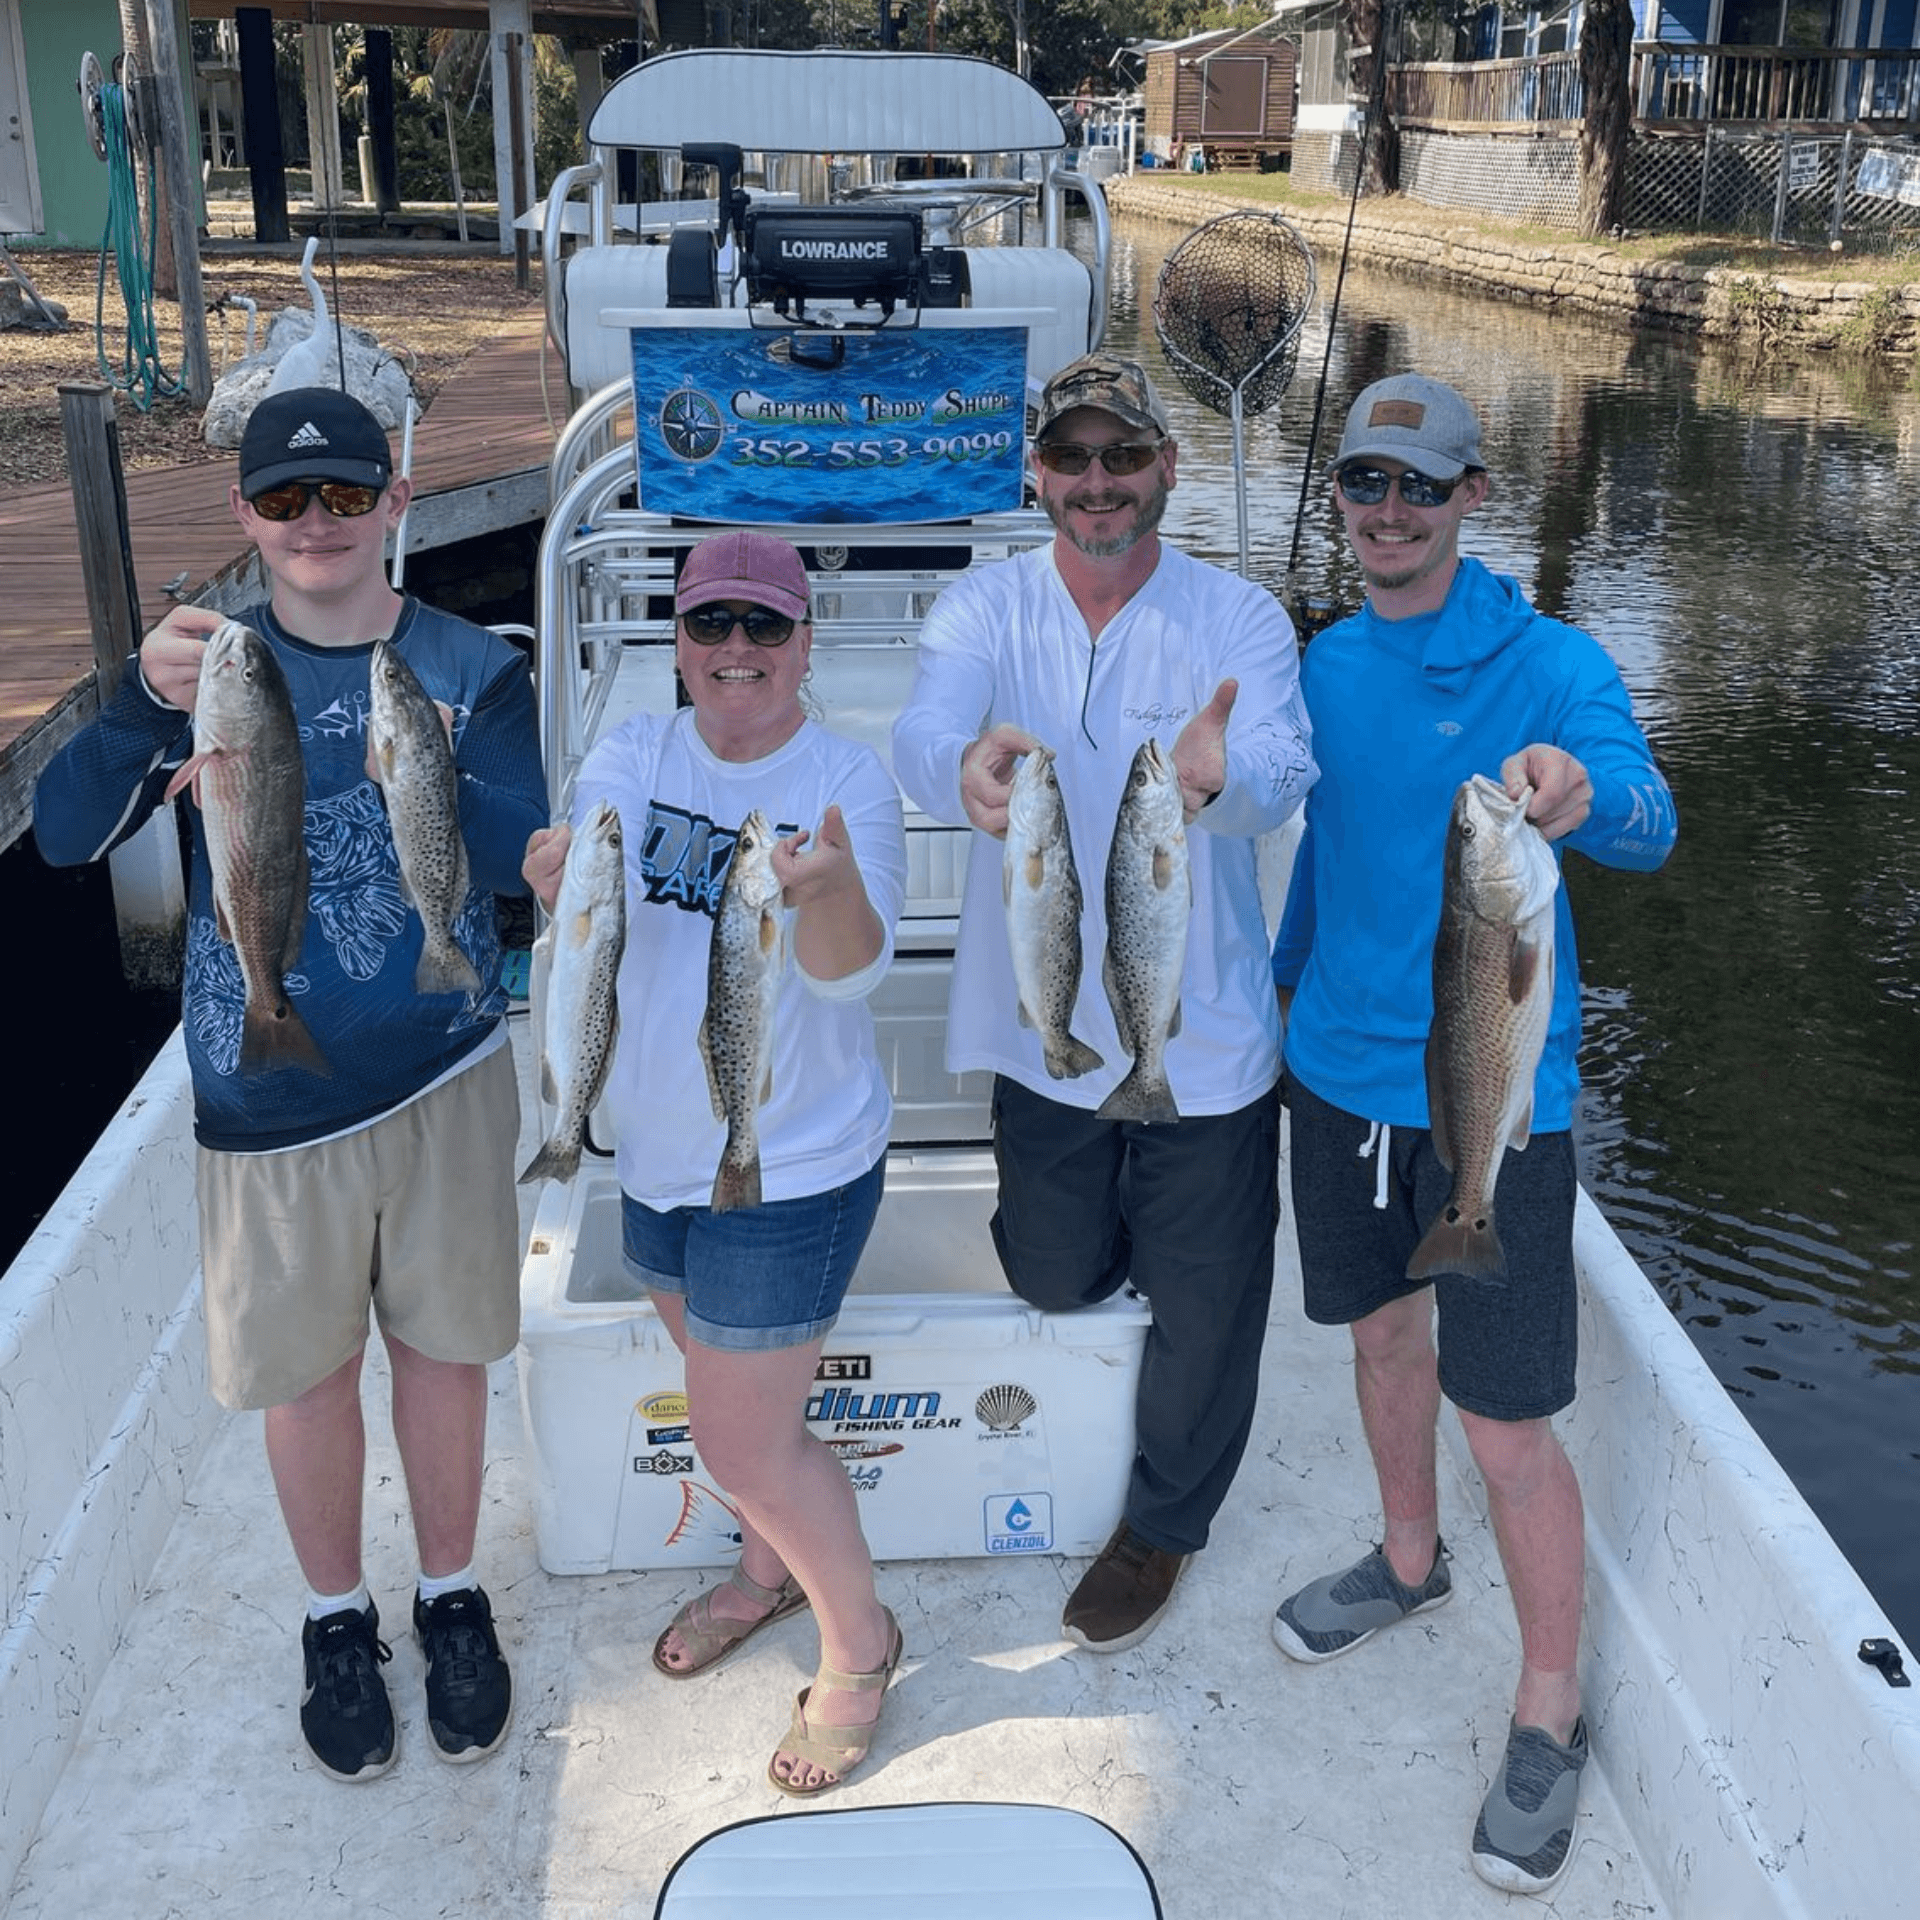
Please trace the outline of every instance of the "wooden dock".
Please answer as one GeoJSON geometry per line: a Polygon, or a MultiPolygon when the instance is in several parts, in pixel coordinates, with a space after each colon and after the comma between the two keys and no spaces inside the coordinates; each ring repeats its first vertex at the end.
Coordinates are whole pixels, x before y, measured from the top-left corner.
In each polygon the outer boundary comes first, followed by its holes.
{"type": "MultiPolygon", "coordinates": [[[[416,490],[407,527],[408,551],[421,551],[540,518],[546,509],[546,465],[568,402],[564,371],[544,342],[544,317],[531,315],[507,323],[442,385],[415,427],[411,465],[416,490]],[[546,354],[546,395],[540,387],[543,350],[546,354]]],[[[0,493],[0,576],[8,585],[0,611],[0,850],[12,845],[30,822],[33,785],[50,758],[97,710],[92,636],[71,490],[62,483],[0,493]]],[[[172,599],[164,589],[184,573],[177,598],[225,607],[258,597],[258,575],[227,502],[235,463],[223,459],[184,467],[142,470],[126,475],[132,554],[144,632],[164,615],[172,599]]]]}

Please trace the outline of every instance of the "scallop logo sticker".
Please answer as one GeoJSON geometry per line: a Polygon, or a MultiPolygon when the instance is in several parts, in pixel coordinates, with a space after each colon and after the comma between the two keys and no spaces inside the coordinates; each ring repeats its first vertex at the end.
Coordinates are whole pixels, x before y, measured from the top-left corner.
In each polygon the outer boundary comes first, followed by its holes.
{"type": "Polygon", "coordinates": [[[1038,1411],[1038,1402],[1026,1388],[1013,1384],[999,1384],[984,1390],[976,1401],[974,1410],[978,1419],[993,1433],[1011,1434],[1038,1411]]]}
{"type": "Polygon", "coordinates": [[[984,1503],[983,1546],[988,1555],[1041,1553],[1053,1550],[1053,1521],[1050,1495],[1042,1491],[991,1495],[984,1503]]]}

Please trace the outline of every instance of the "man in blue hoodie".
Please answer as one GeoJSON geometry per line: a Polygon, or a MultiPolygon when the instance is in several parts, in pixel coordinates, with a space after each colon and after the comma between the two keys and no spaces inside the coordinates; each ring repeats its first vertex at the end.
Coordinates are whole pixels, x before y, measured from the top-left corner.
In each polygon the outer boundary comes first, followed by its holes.
{"type": "Polygon", "coordinates": [[[1367,585],[1367,606],[1311,644],[1301,674],[1320,766],[1273,964],[1288,1016],[1284,1055],[1291,1125],[1290,1168],[1308,1318],[1351,1327],[1360,1413],[1382,1494],[1384,1537],[1369,1556],[1290,1595],[1274,1619],[1275,1640],[1292,1659],[1323,1662],[1451,1596],[1446,1550],[1438,1532],[1435,1426],[1442,1394],[1455,1405],[1480,1474],[1520,1627],[1522,1667],[1506,1755],[1476,1824],[1471,1859],[1482,1878],[1508,1891],[1547,1892],[1571,1862],[1579,1779],[1588,1752],[1577,1674],[1584,1573],[1581,1491],[1550,1420],[1574,1398],[1577,1317],[1571,1234],[1577,1186],[1571,1138],[1580,1014],[1572,921],[1564,885],[1554,894],[1555,970],[1547,1036],[1534,1081],[1530,1145],[1503,1156],[1496,1201],[1509,1278],[1408,1278],[1408,1264],[1452,1185],[1430,1135],[1425,1055],[1448,823],[1454,791],[1476,773],[1497,779],[1559,853],[1567,845],[1611,867],[1653,870],[1675,841],[1676,813],[1612,660],[1590,636],[1536,613],[1515,582],[1458,553],[1461,524],[1489,495],[1475,411],[1452,387],[1411,373],[1376,382],[1355,399],[1334,464],[1338,506],[1367,585]]]}

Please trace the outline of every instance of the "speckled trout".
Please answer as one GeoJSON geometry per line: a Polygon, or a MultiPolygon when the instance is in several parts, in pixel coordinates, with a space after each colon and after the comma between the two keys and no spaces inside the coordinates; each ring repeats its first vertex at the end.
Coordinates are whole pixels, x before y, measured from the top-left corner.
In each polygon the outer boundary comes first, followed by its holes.
{"type": "Polygon", "coordinates": [[[1182,1026],[1180,998],[1192,899],[1183,803],[1169,755],[1151,737],[1137,749],[1118,811],[1107,863],[1105,893],[1108,929],[1102,976],[1121,1042],[1133,1060],[1130,1071],[1097,1110],[1100,1118],[1156,1122],[1180,1117],[1165,1070],[1164,1047],[1182,1026]]]}
{"type": "Polygon", "coordinates": [[[285,990],[284,975],[298,963],[308,910],[309,864],[303,829],[305,768],[288,682],[271,648],[255,631],[230,620],[212,633],[201,660],[193,716],[193,751],[165,788],[168,799],[189,785],[201,811],[218,935],[233,946],[246,991],[238,1060],[242,1074],[293,1065],[325,1077],[333,1071],[285,990]]]}
{"type": "Polygon", "coordinates": [[[567,1181],[576,1173],[589,1118],[603,1091],[617,1031],[616,982],[626,937],[626,889],[621,821],[613,805],[602,800],[570,840],[552,920],[539,939],[544,952],[543,1098],[559,1109],[551,1132],[520,1178],[522,1184],[545,1178],[567,1181]]]}
{"type": "Polygon", "coordinates": [[[371,662],[369,732],[397,854],[403,893],[424,924],[424,940],[413,983],[418,993],[478,992],[481,984],[475,968],[453,938],[453,924],[465,906],[469,885],[468,855],[459,824],[456,769],[446,727],[436,705],[398,650],[384,639],[375,643],[371,662]]]}
{"type": "Polygon", "coordinates": [[[775,1006],[787,958],[786,917],[771,859],[776,838],[765,816],[756,808],[739,829],[709,946],[708,1005],[697,1035],[716,1117],[728,1128],[710,1202],[714,1212],[760,1205],[762,1195],[756,1109],[771,1095],[775,1006]]]}
{"type": "Polygon", "coordinates": [[[1512,801],[1498,782],[1477,774],[1455,792],[1446,844],[1441,914],[1433,961],[1434,1010],[1426,1051],[1430,1127],[1436,1153],[1454,1178],[1449,1198],[1408,1261],[1410,1279],[1446,1273],[1504,1279],[1508,1272],[1495,1221],[1494,1194],[1505,1150],[1523,1150],[1530,1138],[1534,1081],[1549,1021],[1554,981],[1554,897],[1560,878],[1557,858],[1525,814],[1532,790],[1512,801]]]}
{"type": "Polygon", "coordinates": [[[1037,1031],[1048,1075],[1056,1079],[1077,1077],[1104,1064],[1101,1054],[1069,1032],[1081,981],[1083,896],[1072,849],[1068,820],[1051,749],[1039,747],[1022,756],[1008,799],[1008,828],[1002,855],[1003,894],[1020,1024],[1037,1031]]]}

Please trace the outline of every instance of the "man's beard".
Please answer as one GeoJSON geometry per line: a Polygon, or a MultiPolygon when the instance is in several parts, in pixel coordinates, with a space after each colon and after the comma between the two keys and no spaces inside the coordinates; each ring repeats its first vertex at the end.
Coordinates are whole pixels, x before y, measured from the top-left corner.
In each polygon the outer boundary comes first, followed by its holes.
{"type": "Polygon", "coordinates": [[[1117,535],[1096,539],[1079,535],[1068,524],[1069,504],[1045,496],[1042,503],[1049,519],[1060,534],[1081,553],[1092,558],[1112,558],[1125,553],[1156,530],[1164,515],[1169,489],[1162,484],[1141,502],[1128,523],[1117,535]]]}

